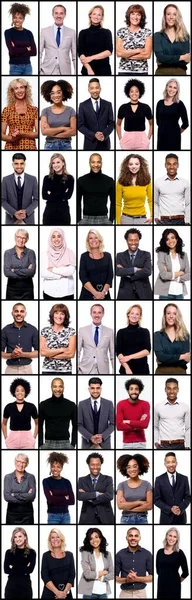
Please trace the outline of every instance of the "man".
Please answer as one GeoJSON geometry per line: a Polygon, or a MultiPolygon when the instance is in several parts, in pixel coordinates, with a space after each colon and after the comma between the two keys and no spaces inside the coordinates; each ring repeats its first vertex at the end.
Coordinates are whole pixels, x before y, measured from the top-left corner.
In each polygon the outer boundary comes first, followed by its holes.
{"type": "Polygon", "coordinates": [[[154,504],[161,510],[160,517],[160,524],[167,525],[182,525],[187,523],[186,509],[190,502],[190,497],[189,482],[187,477],[181,474],[176,471],[177,465],[177,460],[174,452],[168,452],[165,456],[164,463],[166,468],[166,472],[156,478],[155,482],[154,497],[154,504]]]}
{"type": "Polygon", "coordinates": [[[109,356],[111,361],[112,373],[114,370],[114,333],[112,329],[107,327],[102,324],[102,319],[104,315],[104,309],[102,305],[98,304],[94,304],[91,308],[90,312],[92,319],[92,323],[89,325],[79,329],[78,342],[78,374],[110,374],[109,356]]]}
{"type": "Polygon", "coordinates": [[[152,300],[152,292],[149,277],[151,274],[151,258],[150,253],[139,249],[139,241],[141,240],[142,236],[141,232],[134,228],[127,230],[124,237],[127,243],[128,250],[117,254],[116,265],[116,275],[121,277],[117,300],[152,300]]]}
{"type": "Polygon", "coordinates": [[[94,377],[89,380],[89,385],[88,389],[91,396],[87,399],[79,402],[78,411],[78,430],[82,436],[82,449],[94,448],[95,449],[111,449],[111,434],[114,430],[114,407],[112,401],[106,399],[101,396],[102,388],[102,383],[101,379],[97,377],[94,377]]]}
{"type": "Polygon", "coordinates": [[[73,29],[66,27],[63,23],[66,16],[66,8],[62,5],[58,4],[53,7],[52,14],[54,21],[54,25],[41,29],[40,44],[40,75],[71,75],[71,61],[72,59],[74,70],[74,75],[76,72],[76,33],[73,29]],[[43,53],[45,50],[44,56],[43,58],[43,53]]]}
{"type": "Polygon", "coordinates": [[[98,224],[103,225],[108,225],[114,222],[115,214],[115,187],[114,180],[110,177],[102,173],[102,156],[96,153],[91,155],[89,159],[90,171],[89,173],[81,177],[77,181],[77,220],[79,224],[94,225],[98,224]],[[82,197],[83,199],[83,220],[82,217],[82,207],[81,209],[82,197]],[[110,202],[110,206],[108,210],[108,202],[110,202]]]}
{"type": "Polygon", "coordinates": [[[83,150],[110,150],[110,135],[114,129],[114,122],[113,111],[111,102],[109,102],[100,98],[101,88],[99,79],[95,77],[89,80],[88,91],[91,97],[83,102],[79,106],[78,129],[84,136],[84,143],[83,150]]]}
{"type": "Polygon", "coordinates": [[[2,206],[6,212],[5,223],[9,225],[16,224],[16,225],[29,224],[34,224],[34,212],[38,205],[38,186],[36,177],[25,173],[26,157],[23,153],[18,152],[13,155],[12,162],[14,173],[3,178],[2,183],[2,206]]]}
{"type": "Polygon", "coordinates": [[[126,539],[129,546],[119,551],[116,555],[116,582],[121,584],[121,591],[119,598],[145,598],[147,597],[145,588],[147,583],[152,582],[153,564],[152,554],[147,550],[139,545],[141,537],[139,529],[135,527],[128,528],[126,539]]]}
{"type": "Polygon", "coordinates": [[[42,449],[52,449],[56,450],[63,449],[74,449],[77,442],[77,411],[76,404],[64,397],[64,383],[62,379],[58,377],[53,379],[51,384],[52,396],[39,404],[39,444],[42,449]],[[70,423],[72,424],[71,441],[70,440],[70,436],[69,429],[70,423]],[[45,424],[45,443],[43,440],[44,436],[43,434],[44,422],[45,424]]]}
{"type": "Polygon", "coordinates": [[[79,524],[86,525],[101,525],[99,524],[109,525],[114,524],[114,516],[110,501],[113,500],[113,481],[111,476],[101,474],[101,467],[104,461],[103,457],[99,453],[94,452],[87,457],[86,461],[88,465],[90,473],[89,475],[79,478],[78,485],[78,500],[82,501],[83,503],[80,516],[79,524]]]}
{"type": "Polygon", "coordinates": [[[22,453],[16,455],[15,462],[15,471],[4,476],[4,500],[8,503],[6,519],[6,524],[11,525],[24,525],[28,524],[30,525],[34,524],[33,507],[32,503],[36,496],[36,483],[34,475],[29,473],[25,470],[29,463],[29,457],[22,453]]]}
{"type": "Polygon", "coordinates": [[[183,449],[189,449],[190,441],[190,418],[189,407],[184,403],[179,401],[177,398],[179,391],[179,387],[177,379],[173,378],[168,378],[165,383],[165,392],[168,398],[163,402],[156,404],[154,408],[154,442],[157,449],[161,448],[170,450],[183,449]]]}
{"type": "Polygon", "coordinates": [[[132,378],[125,382],[125,388],[129,395],[127,399],[118,402],[117,407],[116,426],[118,431],[123,431],[123,448],[130,449],[146,449],[146,439],[144,430],[148,427],[150,419],[150,406],[149,402],[139,399],[139,396],[145,387],[140,379],[132,378]]]}
{"type": "Polygon", "coordinates": [[[38,330],[32,325],[26,322],[25,319],[27,314],[25,305],[21,303],[16,303],[12,308],[13,323],[6,325],[1,332],[1,357],[6,360],[7,368],[6,366],[5,374],[13,375],[26,374],[31,374],[32,372],[31,364],[33,358],[38,358],[38,330]]]}
{"type": "Polygon", "coordinates": [[[181,225],[188,224],[190,220],[190,207],[189,182],[185,179],[181,178],[177,173],[179,166],[179,160],[177,154],[169,153],[165,159],[165,166],[167,173],[164,177],[158,178],[155,183],[154,190],[154,216],[156,224],[167,225],[181,225]]]}

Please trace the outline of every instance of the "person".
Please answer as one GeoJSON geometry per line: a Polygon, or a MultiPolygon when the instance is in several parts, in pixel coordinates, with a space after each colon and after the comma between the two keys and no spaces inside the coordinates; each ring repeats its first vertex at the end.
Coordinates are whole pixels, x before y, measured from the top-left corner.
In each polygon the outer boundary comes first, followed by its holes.
{"type": "Polygon", "coordinates": [[[78,374],[109,374],[110,372],[109,358],[110,358],[112,373],[114,370],[114,333],[112,329],[103,325],[102,320],[104,316],[104,307],[100,304],[95,304],[91,306],[90,313],[92,318],[92,322],[90,325],[79,328],[78,343],[78,374]]]}
{"type": "Polygon", "coordinates": [[[154,408],[154,443],[156,448],[171,450],[190,448],[190,414],[188,405],[177,398],[179,391],[179,387],[178,380],[170,376],[165,383],[165,391],[167,398],[164,402],[157,403],[154,408]]]}
{"type": "Polygon", "coordinates": [[[82,449],[87,449],[91,448],[96,449],[111,449],[111,434],[114,430],[114,409],[113,402],[104,398],[101,396],[102,390],[102,380],[97,377],[92,377],[89,381],[88,389],[90,394],[89,398],[79,402],[78,409],[78,430],[82,437],[82,449]]]}
{"type": "Polygon", "coordinates": [[[34,570],[36,562],[36,551],[30,547],[26,530],[21,527],[17,527],[12,531],[11,542],[11,548],[5,552],[4,567],[4,571],[8,576],[8,580],[5,589],[5,600],[16,600],[19,598],[24,600],[27,598],[31,600],[33,595],[32,590],[30,575],[34,570]]]}
{"type": "Polygon", "coordinates": [[[187,111],[184,103],[180,99],[180,85],[177,79],[171,79],[167,81],[163,94],[164,99],[157,102],[156,109],[156,122],[158,127],[157,136],[157,150],[172,150],[176,151],[181,149],[181,135],[186,130],[189,125],[187,111]],[[179,124],[181,119],[181,125],[179,124]]]}
{"type": "Polygon", "coordinates": [[[136,304],[128,308],[126,315],[128,323],[126,327],[117,331],[116,353],[120,364],[119,374],[124,374],[145,375],[149,374],[149,368],[147,360],[147,357],[150,353],[151,349],[150,334],[148,329],[141,327],[142,313],[142,307],[136,304]]]}
{"type": "Polygon", "coordinates": [[[78,591],[84,599],[97,598],[107,598],[111,591],[109,581],[114,579],[113,565],[111,553],[107,549],[107,541],[100,529],[92,527],[87,530],[87,531],[80,550],[82,558],[81,563],[83,571],[79,582],[78,591]]]}
{"type": "Polygon", "coordinates": [[[176,454],[172,451],[165,453],[164,463],[166,470],[166,472],[156,477],[154,491],[154,503],[160,510],[160,524],[167,525],[183,525],[187,523],[186,509],[190,502],[190,493],[188,477],[177,472],[177,463],[176,454]]]}
{"type": "Polygon", "coordinates": [[[35,139],[38,138],[38,108],[32,105],[32,91],[31,86],[28,81],[20,77],[15,79],[14,79],[9,83],[7,91],[7,105],[2,112],[2,139],[5,143],[4,150],[37,150],[35,139]]]}
{"type": "Polygon", "coordinates": [[[16,400],[13,402],[6,404],[3,412],[2,431],[5,439],[6,447],[9,449],[32,449],[35,447],[35,443],[38,432],[38,419],[37,408],[33,403],[24,401],[25,399],[30,393],[31,387],[29,382],[21,378],[18,378],[13,380],[10,386],[10,393],[16,400]],[[33,419],[35,424],[34,434],[31,431],[31,419],[33,419]],[[8,435],[7,431],[7,423],[9,418],[10,420],[10,431],[8,435]]]}
{"type": "Polygon", "coordinates": [[[167,225],[180,225],[189,224],[190,218],[190,196],[189,183],[186,179],[182,178],[178,175],[179,159],[177,155],[173,153],[168,153],[165,158],[165,163],[166,175],[157,179],[156,179],[154,187],[154,218],[156,224],[167,225]]]}
{"type": "Polygon", "coordinates": [[[49,550],[42,555],[41,577],[44,583],[43,594],[42,592],[41,599],[67,598],[65,597],[68,596],[68,600],[72,600],[71,586],[73,588],[75,575],[74,558],[72,552],[66,550],[66,541],[62,532],[57,528],[52,528],[48,537],[48,546],[49,550]]]}
{"type": "Polygon", "coordinates": [[[71,60],[73,64],[74,74],[76,74],[76,33],[74,29],[67,27],[63,24],[66,17],[66,8],[61,5],[55,5],[52,9],[52,13],[54,24],[50,26],[41,29],[40,38],[40,75],[71,75],[71,60]]]}
{"type": "Polygon", "coordinates": [[[104,8],[100,5],[95,5],[90,10],[88,14],[89,20],[89,28],[80,31],[78,41],[78,55],[82,64],[81,75],[101,75],[106,76],[111,75],[111,69],[109,59],[113,51],[112,37],[111,30],[103,28],[104,12],[104,8]]]}
{"type": "Polygon", "coordinates": [[[23,153],[15,153],[12,158],[12,164],[14,172],[13,174],[3,177],[2,182],[2,206],[5,211],[5,224],[8,225],[34,224],[34,212],[38,205],[38,186],[36,177],[25,173],[26,157],[23,153]]]}
{"type": "Polygon", "coordinates": [[[148,427],[150,419],[150,403],[144,400],[139,399],[139,397],[144,388],[143,382],[139,379],[135,378],[131,378],[125,382],[125,388],[129,395],[128,398],[117,403],[116,424],[117,431],[123,431],[123,448],[128,450],[133,449],[146,449],[146,444],[145,430],[148,427]]]}
{"type": "Polygon", "coordinates": [[[143,6],[136,4],[132,4],[127,8],[125,15],[125,21],[126,25],[121,28],[117,31],[116,48],[116,53],[117,57],[120,57],[120,61],[118,71],[118,75],[128,75],[132,74],[143,75],[148,75],[148,64],[147,59],[151,58],[152,46],[152,33],[149,28],[145,27],[147,19],[143,6]]]}
{"type": "Polygon", "coordinates": [[[30,15],[31,11],[28,5],[17,3],[12,3],[9,13],[12,19],[12,27],[4,31],[5,40],[9,55],[9,62],[10,66],[9,75],[14,76],[25,76],[32,75],[32,68],[30,60],[30,56],[36,56],[37,52],[36,46],[32,32],[29,30],[24,28],[23,25],[26,15],[30,15]]]}
{"type": "Polygon", "coordinates": [[[142,238],[142,234],[137,228],[129,228],[124,235],[128,248],[126,251],[117,253],[116,262],[116,275],[121,278],[117,298],[119,300],[152,300],[152,291],[149,279],[152,270],[151,267],[151,256],[149,252],[139,249],[139,243],[142,238]]]}
{"type": "Polygon", "coordinates": [[[150,551],[140,546],[139,542],[141,538],[140,532],[137,527],[133,526],[127,530],[126,540],[128,544],[128,547],[121,549],[116,555],[116,582],[121,584],[120,598],[125,598],[129,597],[136,598],[146,598],[146,584],[152,582],[153,568],[153,559],[150,551]]]}
{"type": "Polygon", "coordinates": [[[39,445],[41,449],[53,449],[57,450],[62,449],[74,449],[77,442],[77,411],[76,404],[64,397],[64,380],[58,377],[53,379],[51,385],[52,397],[40,402],[39,407],[39,445]],[[45,442],[44,439],[44,423],[45,425],[45,442]],[[71,425],[71,435],[69,432],[69,428],[71,425]]]}
{"type": "Polygon", "coordinates": [[[47,462],[50,467],[50,476],[43,479],[43,490],[47,500],[48,524],[70,524],[71,520],[68,508],[69,505],[74,505],[75,501],[74,495],[71,484],[69,480],[61,476],[63,466],[69,462],[67,455],[60,452],[53,451],[49,455],[47,462]]]}
{"type": "Polygon", "coordinates": [[[91,229],[86,236],[86,247],[87,251],[80,256],[79,277],[82,283],[82,287],[79,299],[82,300],[88,300],[92,299],[99,300],[110,300],[110,287],[112,287],[113,273],[112,257],[110,253],[104,251],[104,241],[102,235],[95,229],[91,229]]]}
{"type": "Polygon", "coordinates": [[[187,370],[187,363],[191,361],[189,338],[189,334],[183,320],[181,311],[177,305],[173,303],[170,303],[165,306],[163,310],[162,325],[161,330],[154,333],[154,349],[157,361],[157,368],[154,374],[186,374],[187,370]]]}
{"type": "Polygon", "coordinates": [[[130,154],[121,162],[120,173],[116,187],[116,220],[117,224],[134,225],[148,224],[152,222],[152,184],[147,161],[141,155],[135,154],[130,154]],[[148,205],[150,216],[148,219],[146,215],[146,200],[148,205]]]}
{"type": "Polygon", "coordinates": [[[84,141],[83,150],[109,150],[111,145],[110,142],[110,135],[114,128],[114,120],[112,104],[100,97],[101,87],[99,79],[95,77],[89,80],[88,91],[90,94],[90,98],[79,104],[78,129],[84,136],[84,141]]]}
{"type": "Polygon", "coordinates": [[[42,254],[41,261],[41,275],[43,278],[43,298],[47,300],[70,300],[74,299],[74,280],[73,275],[75,271],[76,261],[74,252],[67,247],[66,239],[64,231],[58,227],[56,227],[50,231],[48,239],[48,250],[42,254]]]}
{"type": "Polygon", "coordinates": [[[154,289],[154,294],[159,294],[159,299],[164,300],[178,300],[183,299],[188,292],[185,282],[190,279],[190,270],[188,256],[183,250],[184,243],[177,230],[170,228],[166,228],[163,232],[160,240],[159,245],[156,249],[158,256],[158,266],[159,272],[154,289]]]}
{"type": "Polygon", "coordinates": [[[156,569],[158,577],[157,588],[157,600],[181,600],[181,583],[189,575],[186,556],[179,546],[180,544],[180,537],[179,532],[175,527],[167,530],[163,543],[163,548],[159,549],[156,556],[156,569]],[[180,567],[182,570],[181,576],[179,571],[180,567]]]}
{"type": "Polygon", "coordinates": [[[124,88],[125,96],[131,101],[121,105],[118,110],[116,129],[119,140],[120,146],[122,150],[149,150],[150,141],[153,131],[153,117],[151,109],[149,105],[140,102],[139,99],[145,94],[145,87],[142,81],[135,79],[130,79],[126,84],[124,88]],[[148,135],[145,130],[145,124],[147,118],[149,125],[148,135]],[[121,126],[124,119],[124,132],[122,136],[121,126]]]}
{"type": "Polygon", "coordinates": [[[4,476],[4,500],[8,503],[6,517],[6,525],[34,525],[33,505],[36,495],[36,481],[34,475],[25,471],[29,463],[29,457],[22,453],[16,455],[15,462],[15,471],[4,476]]]}
{"type": "Polygon", "coordinates": [[[86,525],[96,525],[100,524],[109,525],[114,525],[114,516],[111,504],[111,500],[113,500],[113,480],[111,476],[101,474],[101,469],[104,462],[103,456],[97,452],[90,453],[86,459],[86,461],[90,473],[86,476],[80,477],[78,481],[78,500],[83,502],[79,522],[79,524],[86,525]]]}
{"type": "Polygon", "coordinates": [[[94,153],[89,157],[90,172],[78,178],[77,183],[77,221],[79,225],[94,225],[98,224],[103,225],[107,225],[112,224],[115,218],[115,187],[113,178],[103,174],[102,171],[102,158],[100,154],[94,153]],[[82,197],[83,199],[83,220],[82,217],[82,207],[81,209],[82,197]],[[110,207],[108,211],[108,199],[110,203],[110,207]]]}
{"type": "Polygon", "coordinates": [[[68,173],[65,159],[63,155],[59,153],[55,153],[50,157],[49,168],[49,174],[44,177],[42,189],[42,197],[46,202],[46,206],[43,215],[43,225],[58,226],[58,222],[61,225],[70,225],[71,219],[68,201],[72,196],[74,188],[74,177],[68,173]]]}
{"type": "Polygon", "coordinates": [[[7,368],[6,366],[5,374],[11,375],[30,374],[32,373],[31,363],[33,358],[38,358],[38,329],[24,320],[27,314],[26,308],[24,304],[20,302],[14,304],[12,309],[13,323],[6,325],[1,332],[1,357],[6,360],[7,368]]]}
{"type": "Polygon", "coordinates": [[[15,245],[13,248],[9,249],[4,252],[4,275],[8,278],[6,292],[6,300],[34,300],[34,295],[33,278],[36,271],[36,256],[34,250],[27,248],[26,245],[29,239],[29,234],[27,230],[23,229],[18,229],[15,234],[15,245]]]}
{"type": "Polygon", "coordinates": [[[190,63],[190,46],[189,35],[185,26],[180,9],[174,4],[169,4],[164,7],[163,13],[162,24],[160,32],[156,32],[154,35],[154,50],[157,62],[157,68],[154,75],[186,75],[187,69],[187,64],[190,63]]]}
{"type": "Polygon", "coordinates": [[[152,486],[148,481],[141,479],[140,475],[147,473],[150,465],[148,459],[144,456],[140,454],[131,455],[127,454],[119,457],[117,461],[117,468],[123,476],[127,478],[127,481],[123,481],[117,485],[117,505],[118,509],[122,510],[121,519],[122,524],[136,525],[147,524],[148,522],[148,510],[152,510],[153,505],[152,496],[152,486]]]}
{"type": "Polygon", "coordinates": [[[72,97],[73,91],[71,84],[62,79],[57,81],[53,80],[46,80],[41,86],[41,94],[46,102],[50,103],[52,106],[43,109],[41,113],[41,134],[46,137],[44,148],[46,150],[58,151],[61,150],[72,150],[71,143],[71,137],[76,135],[76,111],[71,107],[67,106],[62,102],[65,102],[72,97]]]}
{"type": "Polygon", "coordinates": [[[40,346],[40,354],[44,357],[43,366],[43,374],[47,375],[64,374],[72,374],[72,364],[71,359],[75,356],[76,346],[76,337],[74,328],[69,326],[70,320],[70,314],[66,305],[61,303],[53,305],[49,313],[49,321],[51,326],[44,327],[41,331],[40,346]]]}

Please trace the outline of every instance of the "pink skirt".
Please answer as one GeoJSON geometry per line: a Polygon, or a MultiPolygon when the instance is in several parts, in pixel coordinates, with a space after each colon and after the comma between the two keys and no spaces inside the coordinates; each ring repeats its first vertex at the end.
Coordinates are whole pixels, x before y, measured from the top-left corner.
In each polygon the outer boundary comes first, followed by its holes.
{"type": "Polygon", "coordinates": [[[11,430],[8,436],[5,441],[5,443],[8,449],[31,449],[35,448],[35,443],[36,441],[31,432],[32,431],[13,431],[11,430]]]}
{"type": "Polygon", "coordinates": [[[129,132],[125,131],[121,139],[120,140],[120,145],[122,150],[147,150],[149,149],[150,141],[145,132],[146,131],[138,132],[133,132],[135,131],[129,132]]]}

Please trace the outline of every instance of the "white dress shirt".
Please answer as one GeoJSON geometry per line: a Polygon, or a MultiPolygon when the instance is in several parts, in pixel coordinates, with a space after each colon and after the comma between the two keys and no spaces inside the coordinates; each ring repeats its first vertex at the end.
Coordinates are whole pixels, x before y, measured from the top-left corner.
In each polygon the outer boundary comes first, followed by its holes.
{"type": "Polygon", "coordinates": [[[94,111],[96,112],[96,101],[98,102],[98,110],[100,110],[100,98],[97,98],[97,100],[93,99],[91,96],[91,100],[94,111]]]}
{"type": "Polygon", "coordinates": [[[94,403],[96,400],[97,404],[97,412],[100,408],[101,397],[100,399],[100,397],[96,399],[95,399],[91,397],[90,396],[91,401],[91,405],[93,410],[94,410],[94,403]]]}
{"type": "Polygon", "coordinates": [[[18,185],[18,177],[20,177],[21,188],[23,186],[24,182],[24,172],[20,174],[18,174],[14,173],[14,174],[16,185],[18,185]]]}
{"type": "Polygon", "coordinates": [[[166,401],[157,404],[154,408],[154,443],[160,443],[161,440],[171,440],[184,439],[186,447],[190,447],[190,418],[189,407],[184,403],[177,400],[172,404],[168,400],[164,400],[166,401]]]}
{"type": "Polygon", "coordinates": [[[172,473],[172,474],[168,472],[167,471],[167,475],[171,486],[172,486],[172,476],[174,476],[174,486],[176,483],[176,472],[172,473]]]}
{"type": "Polygon", "coordinates": [[[162,216],[168,216],[181,215],[185,216],[185,221],[188,222],[190,221],[189,207],[190,205],[189,188],[189,182],[185,179],[182,178],[177,175],[174,179],[170,179],[167,174],[166,176],[159,178],[155,181],[154,192],[154,218],[159,218],[162,216]]]}

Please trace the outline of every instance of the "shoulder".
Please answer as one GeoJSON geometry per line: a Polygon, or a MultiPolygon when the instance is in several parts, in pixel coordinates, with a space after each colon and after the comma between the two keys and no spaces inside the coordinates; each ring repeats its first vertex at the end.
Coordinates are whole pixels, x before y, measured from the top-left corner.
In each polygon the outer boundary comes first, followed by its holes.
{"type": "Polygon", "coordinates": [[[64,26],[64,34],[70,35],[72,36],[76,35],[76,34],[75,30],[66,26],[64,26]]]}
{"type": "Polygon", "coordinates": [[[162,39],[163,35],[163,32],[155,32],[154,35],[154,40],[158,40],[162,39]]]}
{"type": "Polygon", "coordinates": [[[148,28],[144,28],[143,30],[145,37],[148,37],[152,35],[152,31],[148,28]]]}
{"type": "Polygon", "coordinates": [[[104,333],[110,335],[112,334],[113,336],[113,329],[105,326],[102,326],[103,332],[104,333]]]}
{"type": "Polygon", "coordinates": [[[65,332],[70,336],[74,336],[75,334],[75,329],[73,327],[69,327],[67,328],[63,331],[67,331],[65,332]]]}
{"type": "Polygon", "coordinates": [[[66,552],[66,556],[68,556],[72,561],[73,559],[73,553],[72,552],[67,550],[66,552]]]}
{"type": "Polygon", "coordinates": [[[140,550],[141,550],[143,554],[145,554],[148,559],[149,557],[152,558],[152,555],[150,551],[145,548],[144,548],[140,546],[140,550]]]}
{"type": "Polygon", "coordinates": [[[48,560],[51,556],[51,552],[49,551],[45,551],[47,552],[43,553],[42,557],[44,560],[48,560]]]}
{"type": "Polygon", "coordinates": [[[71,174],[67,174],[67,180],[63,183],[65,183],[70,181],[71,183],[74,182],[74,178],[71,174]]]}
{"type": "Polygon", "coordinates": [[[41,331],[41,335],[46,337],[52,332],[52,328],[50,327],[44,327],[41,331]]]}
{"type": "Polygon", "coordinates": [[[162,337],[163,332],[161,331],[158,331],[154,332],[154,337],[158,338],[161,337],[162,337]]]}
{"type": "Polygon", "coordinates": [[[79,36],[84,36],[85,35],[90,31],[91,33],[90,27],[85,29],[84,29],[79,32],[79,36]]]}
{"type": "Polygon", "coordinates": [[[47,107],[43,108],[41,112],[41,116],[47,116],[48,115],[50,111],[50,107],[47,107]]]}
{"type": "Polygon", "coordinates": [[[54,26],[47,26],[49,27],[42,28],[41,31],[41,35],[50,34],[53,27],[54,26]]]}
{"type": "Polygon", "coordinates": [[[127,27],[123,27],[119,29],[118,28],[117,35],[117,36],[123,38],[127,33],[128,35],[128,31],[127,27]]]}
{"type": "Polygon", "coordinates": [[[103,181],[105,179],[106,182],[114,184],[114,182],[113,178],[103,173],[102,174],[103,181]]]}
{"type": "Polygon", "coordinates": [[[106,404],[111,405],[112,404],[113,406],[113,402],[112,401],[105,398],[101,397],[101,401],[106,404]]]}

